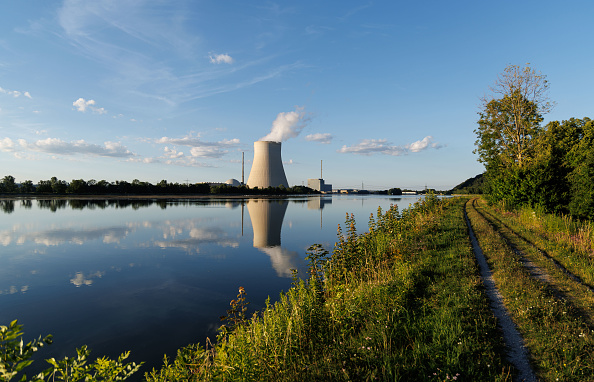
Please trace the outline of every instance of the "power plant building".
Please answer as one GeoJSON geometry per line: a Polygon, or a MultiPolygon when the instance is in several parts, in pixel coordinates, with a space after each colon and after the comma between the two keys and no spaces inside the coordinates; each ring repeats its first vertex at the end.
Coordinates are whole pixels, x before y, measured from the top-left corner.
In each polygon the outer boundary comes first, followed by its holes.
{"type": "Polygon", "coordinates": [[[325,183],[324,179],[319,178],[321,179],[308,179],[308,187],[317,191],[331,193],[332,191],[332,184],[325,184],[325,183]]]}
{"type": "Polygon", "coordinates": [[[282,162],[281,153],[281,143],[270,141],[256,141],[254,144],[254,158],[251,171],[247,183],[250,188],[262,188],[283,186],[287,188],[289,187],[282,162]]]}

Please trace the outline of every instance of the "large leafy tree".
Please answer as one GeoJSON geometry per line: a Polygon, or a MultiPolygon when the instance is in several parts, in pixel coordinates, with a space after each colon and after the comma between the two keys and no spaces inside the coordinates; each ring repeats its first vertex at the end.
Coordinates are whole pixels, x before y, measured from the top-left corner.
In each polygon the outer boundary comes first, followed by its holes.
{"type": "Polygon", "coordinates": [[[535,139],[542,131],[540,124],[544,120],[533,103],[520,94],[511,94],[499,99],[494,99],[488,102],[480,113],[479,126],[475,131],[478,136],[476,151],[479,155],[479,160],[487,166],[502,166],[506,168],[515,167],[524,168],[529,164],[534,152],[535,139]],[[519,107],[524,110],[518,112],[519,107]]]}
{"type": "Polygon", "coordinates": [[[533,204],[536,181],[533,173],[529,170],[534,158],[537,138],[543,131],[541,124],[544,114],[550,111],[553,105],[548,96],[549,85],[546,77],[528,66],[523,68],[510,64],[498,77],[488,96],[483,97],[479,113],[478,128],[474,130],[477,136],[475,153],[479,156],[478,160],[484,164],[486,169],[487,191],[492,200],[506,199],[513,204],[533,204]]]}
{"type": "Polygon", "coordinates": [[[570,214],[580,217],[594,219],[594,151],[592,148],[594,145],[594,122],[587,117],[582,120],[572,120],[577,125],[574,134],[575,140],[568,153],[568,163],[571,168],[571,172],[568,177],[570,188],[571,197],[569,205],[570,214]]]}
{"type": "Polygon", "coordinates": [[[498,77],[494,85],[490,88],[491,94],[482,98],[482,104],[479,113],[480,118],[478,122],[479,126],[475,131],[477,137],[475,153],[479,153],[479,160],[487,166],[493,164],[502,165],[508,167],[515,165],[521,168],[527,166],[533,154],[534,138],[539,135],[542,130],[540,124],[543,119],[543,115],[550,111],[553,105],[548,96],[549,85],[546,77],[528,66],[523,68],[515,65],[509,65],[498,77]]]}
{"type": "Polygon", "coordinates": [[[583,120],[572,118],[563,122],[555,121],[549,122],[537,140],[533,163],[530,167],[533,175],[536,180],[536,198],[535,203],[543,207],[548,211],[565,213],[569,212],[569,204],[573,196],[571,190],[573,181],[570,175],[580,161],[576,161],[577,147],[584,147],[580,143],[591,122],[587,117],[583,120]]]}
{"type": "Polygon", "coordinates": [[[16,192],[17,188],[14,177],[10,175],[6,175],[8,176],[4,176],[0,182],[0,192],[11,193],[12,193],[16,192]]]}

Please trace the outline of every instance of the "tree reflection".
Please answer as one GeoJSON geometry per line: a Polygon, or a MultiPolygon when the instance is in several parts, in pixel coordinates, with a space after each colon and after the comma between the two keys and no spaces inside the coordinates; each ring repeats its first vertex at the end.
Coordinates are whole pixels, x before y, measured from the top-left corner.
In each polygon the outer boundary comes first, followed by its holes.
{"type": "Polygon", "coordinates": [[[1,208],[4,213],[9,214],[13,212],[14,212],[15,205],[14,204],[14,200],[4,200],[0,201],[1,208]]]}

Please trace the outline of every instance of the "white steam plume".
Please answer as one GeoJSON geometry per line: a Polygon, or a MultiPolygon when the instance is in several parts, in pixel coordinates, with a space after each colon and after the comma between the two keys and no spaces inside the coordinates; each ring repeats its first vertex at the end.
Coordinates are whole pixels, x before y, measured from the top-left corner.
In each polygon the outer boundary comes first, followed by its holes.
{"type": "Polygon", "coordinates": [[[309,119],[303,109],[304,108],[297,107],[295,111],[287,112],[282,112],[278,114],[272,125],[271,133],[260,139],[260,141],[268,141],[283,142],[290,138],[297,137],[309,121],[309,119]]]}

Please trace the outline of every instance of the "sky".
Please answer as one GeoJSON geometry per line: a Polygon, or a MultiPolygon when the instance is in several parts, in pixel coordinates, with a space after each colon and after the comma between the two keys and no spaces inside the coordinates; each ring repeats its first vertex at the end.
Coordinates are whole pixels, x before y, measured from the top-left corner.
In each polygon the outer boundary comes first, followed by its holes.
{"type": "Polygon", "coordinates": [[[281,141],[284,168],[290,185],[307,185],[307,178],[319,178],[321,162],[324,180],[335,188],[363,188],[376,191],[390,188],[447,190],[485,170],[473,153],[480,101],[507,65],[529,65],[546,76],[550,84],[549,96],[557,105],[544,121],[591,117],[594,97],[592,1],[496,1],[291,1],[29,0],[0,3],[0,176],[13,175],[17,182],[47,180],[54,176],[68,182],[74,179],[118,181],[223,182],[231,178],[241,180],[243,152],[245,156],[245,182],[251,169],[254,142],[262,139],[281,141]]]}

